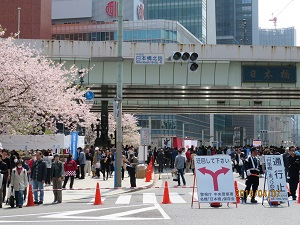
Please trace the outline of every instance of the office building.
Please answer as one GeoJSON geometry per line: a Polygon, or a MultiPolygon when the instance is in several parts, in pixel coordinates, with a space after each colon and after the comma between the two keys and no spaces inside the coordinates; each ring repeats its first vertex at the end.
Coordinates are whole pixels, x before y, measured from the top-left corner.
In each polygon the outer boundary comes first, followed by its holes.
{"type": "Polygon", "coordinates": [[[202,42],[208,44],[216,44],[215,19],[215,0],[184,0],[186,1],[178,0],[170,0],[166,1],[158,0],[144,0],[145,8],[145,19],[150,20],[157,19],[174,20],[179,22],[202,42]]]}
{"type": "Polygon", "coordinates": [[[296,29],[293,27],[287,27],[289,28],[269,29],[264,29],[260,28],[259,31],[259,44],[261,45],[268,46],[266,45],[277,46],[296,46],[296,29]]]}
{"type": "Polygon", "coordinates": [[[18,32],[18,26],[20,29],[19,38],[26,39],[51,39],[51,9],[52,0],[29,0],[25,1],[15,0],[8,0],[6,1],[0,1],[0,23],[2,27],[6,29],[6,33],[4,37],[7,37],[18,32]]]}
{"type": "Polygon", "coordinates": [[[258,37],[258,0],[216,0],[216,28],[217,44],[240,44],[257,45],[259,44],[258,37]]]}
{"type": "MultiPolygon", "coordinates": [[[[105,0],[101,1],[83,0],[53,0],[52,27],[52,39],[61,40],[92,41],[116,41],[118,36],[118,29],[117,14],[118,6],[117,1],[105,0]]],[[[124,41],[133,42],[173,43],[177,43],[186,44],[190,43],[197,44],[201,43],[199,40],[177,21],[163,20],[144,20],[144,4],[139,0],[129,0],[124,5],[124,21],[123,25],[124,33],[124,41]]]]}

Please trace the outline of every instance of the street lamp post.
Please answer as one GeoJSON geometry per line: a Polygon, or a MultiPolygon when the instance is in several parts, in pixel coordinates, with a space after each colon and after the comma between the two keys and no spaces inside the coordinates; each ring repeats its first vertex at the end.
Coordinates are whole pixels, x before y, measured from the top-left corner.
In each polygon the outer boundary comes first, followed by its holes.
{"type": "Polygon", "coordinates": [[[20,32],[20,18],[21,8],[20,7],[16,8],[18,9],[18,38],[19,40],[20,32]]]}
{"type": "Polygon", "coordinates": [[[82,65],[81,64],[81,68],[78,72],[79,75],[79,79],[80,87],[82,87],[84,82],[83,71],[82,65]]]}

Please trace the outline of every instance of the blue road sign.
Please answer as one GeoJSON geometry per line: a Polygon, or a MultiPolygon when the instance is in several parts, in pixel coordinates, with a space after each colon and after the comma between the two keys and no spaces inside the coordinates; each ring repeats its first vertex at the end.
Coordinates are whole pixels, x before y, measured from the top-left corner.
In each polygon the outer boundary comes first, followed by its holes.
{"type": "Polygon", "coordinates": [[[92,100],[94,97],[94,93],[91,91],[87,91],[85,94],[86,101],[87,100],[92,100]]]}

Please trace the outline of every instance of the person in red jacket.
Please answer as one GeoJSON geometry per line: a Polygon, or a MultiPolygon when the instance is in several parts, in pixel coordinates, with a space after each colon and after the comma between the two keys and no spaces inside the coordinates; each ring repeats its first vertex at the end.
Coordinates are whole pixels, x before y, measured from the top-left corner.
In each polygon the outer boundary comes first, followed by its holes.
{"type": "Polygon", "coordinates": [[[35,153],[32,153],[30,161],[29,159],[27,163],[29,167],[29,170],[26,172],[30,175],[34,161],[36,160],[35,153]]]}
{"type": "Polygon", "coordinates": [[[76,175],[77,165],[75,161],[73,160],[73,156],[71,155],[69,155],[67,159],[67,160],[64,165],[65,177],[64,182],[62,188],[66,188],[65,187],[68,181],[68,180],[70,176],[70,189],[74,188],[73,187],[74,181],[76,175]]]}

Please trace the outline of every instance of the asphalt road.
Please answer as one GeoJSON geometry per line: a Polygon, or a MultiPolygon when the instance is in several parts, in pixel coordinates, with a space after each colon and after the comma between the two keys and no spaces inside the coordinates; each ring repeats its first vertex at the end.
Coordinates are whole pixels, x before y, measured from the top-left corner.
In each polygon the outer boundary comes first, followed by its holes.
{"type": "MultiPolygon", "coordinates": [[[[200,210],[196,201],[191,208],[192,192],[192,188],[169,188],[170,196],[172,204],[161,204],[163,197],[165,180],[169,181],[169,187],[177,184],[165,175],[160,179],[155,182],[154,188],[115,195],[106,197],[102,195],[103,205],[93,205],[94,200],[90,195],[82,196],[82,199],[71,200],[58,205],[46,204],[32,207],[14,208],[4,208],[0,210],[0,224],[32,224],[36,223],[45,225],[50,224],[64,224],[68,225],[87,224],[100,224],[104,222],[111,224],[140,224],[144,225],[155,224],[204,224],[208,225],[217,224],[227,225],[240,224],[254,225],[261,224],[287,224],[300,222],[299,210],[300,206],[291,200],[290,207],[285,203],[277,207],[270,207],[266,201],[263,207],[258,197],[259,204],[238,204],[237,209],[235,204],[224,205],[220,208],[211,208],[208,203],[202,203],[200,210]]],[[[187,186],[192,186],[194,177],[190,174],[186,174],[187,186]]],[[[238,183],[239,189],[244,189],[244,180],[239,179],[234,175],[238,183]]],[[[263,178],[260,178],[260,189],[263,189],[263,178]]]]}

